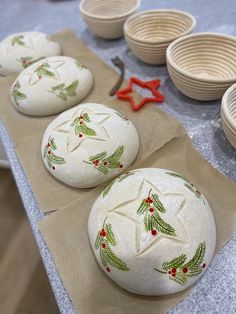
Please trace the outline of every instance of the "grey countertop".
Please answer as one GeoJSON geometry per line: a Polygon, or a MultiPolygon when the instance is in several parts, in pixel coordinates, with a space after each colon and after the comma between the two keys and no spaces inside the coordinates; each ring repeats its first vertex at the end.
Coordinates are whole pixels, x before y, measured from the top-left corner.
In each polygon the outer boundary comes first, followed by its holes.
{"type": "MultiPolygon", "coordinates": [[[[225,137],[219,122],[220,101],[202,103],[188,99],[177,91],[170,79],[165,66],[155,66],[147,65],[136,59],[127,47],[124,39],[108,41],[97,38],[87,29],[78,12],[78,1],[17,0],[0,1],[0,39],[14,32],[35,30],[51,33],[60,31],[65,28],[70,28],[94,51],[108,64],[111,57],[118,55],[124,60],[127,67],[126,76],[135,75],[146,80],[160,77],[162,83],[161,90],[167,98],[161,108],[183,123],[193,141],[195,146],[212,165],[232,179],[236,181],[236,153],[225,137]]],[[[233,237],[215,258],[205,274],[195,286],[187,298],[169,312],[182,314],[195,313],[236,313],[236,232],[233,237]]],[[[15,154],[14,146],[4,125],[0,121],[0,136],[2,140],[31,225],[54,293],[61,313],[76,313],[57,271],[53,260],[38,229],[38,223],[43,217],[26,176],[15,154]]],[[[236,35],[236,2],[231,0],[142,0],[141,10],[156,8],[173,8],[187,11],[194,15],[197,21],[195,32],[208,31],[219,32],[236,35]]]]}

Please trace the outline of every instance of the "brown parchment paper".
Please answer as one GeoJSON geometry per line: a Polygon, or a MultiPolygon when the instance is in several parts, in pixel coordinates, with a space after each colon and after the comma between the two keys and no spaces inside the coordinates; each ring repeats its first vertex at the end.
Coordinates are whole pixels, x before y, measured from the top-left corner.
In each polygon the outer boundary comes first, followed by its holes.
{"type": "MultiPolygon", "coordinates": [[[[18,157],[25,171],[37,199],[40,208],[45,212],[57,210],[88,192],[88,189],[78,189],[72,188],[56,180],[45,168],[41,159],[40,147],[44,131],[47,126],[56,116],[42,117],[28,117],[18,112],[12,105],[10,100],[9,91],[16,76],[9,77],[0,79],[0,94],[1,98],[0,113],[0,117],[5,124],[15,145],[15,149],[18,157]]],[[[100,102],[123,112],[135,125],[138,131],[140,138],[140,147],[138,156],[136,162],[147,159],[151,154],[173,138],[175,134],[182,131],[177,122],[171,118],[165,113],[152,104],[146,106],[140,111],[134,114],[127,103],[108,96],[109,91],[118,78],[117,73],[110,67],[104,63],[94,54],[70,31],[66,30],[53,36],[62,45],[64,55],[80,59],[93,73],[95,82],[93,90],[82,102],[100,102]],[[168,129],[163,126],[168,124],[168,129]]],[[[137,93],[136,98],[142,98],[137,93]]]]}
{"type": "MultiPolygon", "coordinates": [[[[102,313],[131,314],[129,313],[150,314],[154,314],[164,313],[180,301],[189,293],[190,289],[184,291],[173,295],[157,297],[147,297],[134,295],[127,292],[120,288],[107,277],[97,264],[91,250],[87,234],[87,222],[90,209],[94,201],[103,188],[100,187],[88,193],[80,199],[73,202],[56,213],[51,215],[40,223],[40,228],[54,259],[65,286],[77,310],[82,314],[102,313]]],[[[216,251],[218,251],[226,241],[230,239],[233,231],[236,219],[235,202],[236,204],[236,185],[211,166],[201,156],[193,147],[189,138],[186,134],[180,136],[177,134],[174,138],[152,154],[147,160],[136,163],[138,167],[156,167],[165,168],[179,172],[191,180],[207,198],[213,211],[216,222],[217,232],[217,240],[216,251]]],[[[168,129],[167,123],[164,128],[168,129]]]]}

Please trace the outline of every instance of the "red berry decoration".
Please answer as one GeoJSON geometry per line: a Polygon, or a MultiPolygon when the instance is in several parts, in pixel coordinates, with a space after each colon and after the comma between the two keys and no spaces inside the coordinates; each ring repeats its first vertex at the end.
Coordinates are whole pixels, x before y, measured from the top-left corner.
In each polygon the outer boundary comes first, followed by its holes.
{"type": "Polygon", "coordinates": [[[48,151],[49,156],[51,153],[51,151],[48,151]]]}
{"type": "Polygon", "coordinates": [[[176,273],[172,273],[172,277],[175,277],[176,275],[176,273]]]}
{"type": "Polygon", "coordinates": [[[104,161],[104,162],[105,167],[108,163],[107,161],[104,161]]]}
{"type": "Polygon", "coordinates": [[[56,167],[52,166],[52,169],[55,170],[55,168],[56,167]]]}
{"type": "Polygon", "coordinates": [[[83,124],[83,121],[80,121],[80,124],[83,124]]]}
{"type": "Polygon", "coordinates": [[[145,202],[150,204],[154,202],[152,200],[149,196],[145,201],[145,202]]]}
{"type": "Polygon", "coordinates": [[[108,267],[105,269],[109,272],[110,272],[110,268],[108,267]]]}
{"type": "Polygon", "coordinates": [[[183,273],[187,273],[188,272],[188,268],[186,267],[183,268],[183,273]]]}
{"type": "Polygon", "coordinates": [[[106,244],[104,243],[102,243],[102,248],[105,249],[106,248],[106,244]]]}
{"type": "Polygon", "coordinates": [[[168,271],[168,274],[172,274],[172,272],[170,271],[168,271]]]}
{"type": "Polygon", "coordinates": [[[79,134],[80,139],[82,137],[84,136],[81,134],[79,134]]]}
{"type": "Polygon", "coordinates": [[[48,142],[47,147],[50,147],[50,143],[49,144],[48,142]]]}
{"type": "Polygon", "coordinates": [[[172,268],[172,273],[176,273],[177,269],[176,271],[176,268],[172,268]]]}
{"type": "Polygon", "coordinates": [[[205,268],[206,267],[206,263],[205,262],[202,266],[202,268],[205,268]]]}
{"type": "Polygon", "coordinates": [[[84,119],[84,117],[82,116],[80,116],[80,119],[84,119]]]}
{"type": "Polygon", "coordinates": [[[149,210],[149,212],[153,213],[154,212],[154,208],[151,207],[149,210]]]}
{"type": "Polygon", "coordinates": [[[157,230],[153,229],[152,231],[151,229],[151,233],[154,237],[157,233],[157,230]]]}
{"type": "Polygon", "coordinates": [[[123,165],[118,166],[121,168],[123,168],[123,165]]]}

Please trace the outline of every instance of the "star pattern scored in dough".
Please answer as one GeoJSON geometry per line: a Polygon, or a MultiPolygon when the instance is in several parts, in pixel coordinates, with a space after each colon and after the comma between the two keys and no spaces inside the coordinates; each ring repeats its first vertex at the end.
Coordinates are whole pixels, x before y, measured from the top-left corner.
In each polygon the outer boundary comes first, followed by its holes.
{"type": "Polygon", "coordinates": [[[94,112],[89,109],[84,109],[83,111],[79,110],[75,112],[69,120],[67,120],[56,127],[53,131],[58,132],[66,136],[66,149],[67,153],[71,153],[80,147],[80,145],[86,141],[108,141],[110,137],[108,133],[104,127],[103,124],[106,120],[110,118],[110,114],[104,113],[98,113],[94,112]]]}
{"type": "Polygon", "coordinates": [[[136,250],[137,258],[148,251],[163,239],[168,239],[186,244],[188,237],[182,221],[180,215],[181,212],[185,206],[186,202],[185,196],[180,193],[163,193],[149,181],[144,178],[135,197],[120,204],[114,208],[109,210],[109,215],[112,214],[120,215],[135,224],[135,236],[136,250]]]}
{"type": "Polygon", "coordinates": [[[51,79],[54,80],[59,81],[61,78],[60,73],[59,75],[58,69],[64,65],[65,63],[65,61],[58,60],[52,61],[50,61],[50,65],[47,61],[47,59],[42,60],[44,61],[35,69],[35,67],[32,72],[24,74],[29,77],[28,82],[29,86],[32,86],[36,84],[44,78],[46,77],[51,79]]]}

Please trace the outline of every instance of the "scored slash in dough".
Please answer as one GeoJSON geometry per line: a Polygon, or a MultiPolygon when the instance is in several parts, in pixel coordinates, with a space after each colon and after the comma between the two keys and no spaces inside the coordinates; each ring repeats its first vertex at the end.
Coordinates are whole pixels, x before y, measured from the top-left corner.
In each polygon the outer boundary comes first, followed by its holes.
{"type": "Polygon", "coordinates": [[[110,278],[123,288],[133,293],[154,296],[176,293],[187,288],[196,282],[203,274],[210,263],[214,253],[216,240],[216,230],[214,218],[210,207],[206,199],[189,180],[177,173],[166,169],[150,168],[138,169],[123,174],[106,187],[94,203],[90,213],[88,224],[88,232],[91,246],[98,264],[110,278]]]}
{"type": "Polygon", "coordinates": [[[82,188],[88,188],[97,186],[113,178],[121,173],[135,161],[139,148],[139,138],[135,126],[121,113],[113,109],[100,104],[92,103],[84,103],[64,112],[51,122],[45,131],[43,138],[41,151],[44,164],[48,171],[59,180],[73,187],[82,188]]]}
{"type": "Polygon", "coordinates": [[[19,73],[27,67],[42,58],[52,56],[56,56],[61,54],[61,48],[60,44],[56,42],[52,39],[50,35],[40,32],[22,32],[13,34],[7,37],[0,42],[0,75],[8,75],[12,73],[19,73]]]}
{"type": "Polygon", "coordinates": [[[17,110],[27,115],[40,116],[50,115],[59,113],[79,103],[91,91],[93,84],[93,77],[90,71],[77,60],[73,58],[64,56],[55,56],[53,57],[45,58],[33,64],[20,73],[13,84],[11,91],[11,98],[13,104],[17,110]]]}

